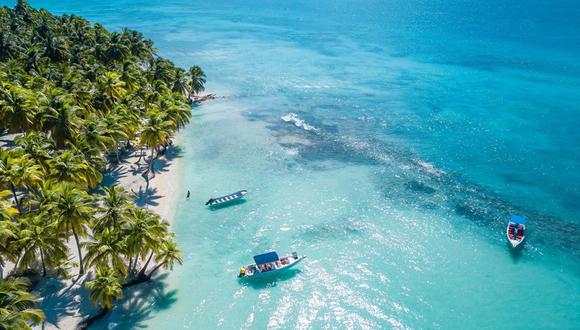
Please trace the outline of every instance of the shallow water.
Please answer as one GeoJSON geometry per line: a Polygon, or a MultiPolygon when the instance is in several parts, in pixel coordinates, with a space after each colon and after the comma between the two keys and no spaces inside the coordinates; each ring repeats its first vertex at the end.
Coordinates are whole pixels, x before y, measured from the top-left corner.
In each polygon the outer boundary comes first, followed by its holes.
{"type": "Polygon", "coordinates": [[[544,2],[462,1],[298,1],[173,1],[154,1],[30,1],[33,5],[84,16],[115,30],[125,26],[142,31],[155,41],[160,54],[185,67],[199,63],[208,74],[207,90],[224,97],[195,108],[192,124],[181,133],[181,187],[175,193],[181,197],[190,189],[193,197],[179,200],[174,225],[185,263],[153,285],[128,294],[130,300],[95,328],[126,329],[137,327],[212,328],[510,328],[577,328],[580,324],[580,212],[580,64],[576,61],[580,53],[580,7],[572,1],[544,2]],[[250,262],[252,255],[274,248],[284,254],[295,250],[309,256],[294,272],[270,282],[243,284],[235,279],[239,266],[250,262]],[[529,223],[528,241],[521,252],[509,252],[504,237],[504,224],[511,213],[525,214],[529,223]],[[211,212],[202,205],[208,197],[241,190],[249,190],[245,203],[211,212]]]}

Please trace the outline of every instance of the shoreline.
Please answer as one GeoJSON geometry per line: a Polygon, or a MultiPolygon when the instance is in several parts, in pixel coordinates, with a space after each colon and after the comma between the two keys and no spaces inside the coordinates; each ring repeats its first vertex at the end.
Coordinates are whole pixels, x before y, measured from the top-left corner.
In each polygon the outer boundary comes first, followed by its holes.
{"type": "MultiPolygon", "coordinates": [[[[104,175],[109,176],[114,173],[112,182],[107,182],[107,186],[113,184],[123,187],[129,192],[135,192],[135,202],[138,206],[146,208],[156,213],[172,227],[179,196],[175,194],[179,189],[179,156],[175,154],[175,147],[181,142],[180,133],[175,134],[173,146],[167,149],[167,153],[154,161],[154,167],[155,177],[151,179],[148,192],[141,191],[146,185],[145,178],[141,175],[144,162],[139,166],[134,164],[138,157],[134,155],[140,150],[133,150],[127,157],[123,158],[120,164],[110,168],[104,175]]],[[[80,321],[86,317],[93,314],[98,310],[96,306],[92,305],[88,296],[89,292],[84,286],[86,275],[78,280],[73,279],[77,276],[73,273],[68,279],[61,280],[48,277],[41,280],[33,290],[41,297],[41,309],[46,313],[46,320],[32,329],[75,329],[80,321]]],[[[74,251],[74,241],[70,240],[67,245],[74,251]]],[[[70,261],[76,261],[76,254],[71,253],[70,261]]],[[[158,276],[166,271],[160,270],[158,276]]]]}
{"type": "Polygon", "coordinates": [[[178,191],[179,181],[179,157],[175,151],[175,147],[179,145],[181,140],[177,133],[174,139],[173,145],[167,149],[166,154],[161,156],[153,162],[155,177],[150,179],[149,191],[144,192],[142,188],[146,186],[146,181],[141,175],[143,168],[143,163],[139,166],[134,164],[138,157],[135,155],[138,150],[133,151],[131,155],[124,159],[121,164],[113,168],[116,173],[120,173],[118,180],[114,184],[119,185],[129,192],[136,194],[135,203],[139,206],[150,210],[156,213],[160,216],[172,226],[174,219],[178,196],[174,193],[178,191]]]}

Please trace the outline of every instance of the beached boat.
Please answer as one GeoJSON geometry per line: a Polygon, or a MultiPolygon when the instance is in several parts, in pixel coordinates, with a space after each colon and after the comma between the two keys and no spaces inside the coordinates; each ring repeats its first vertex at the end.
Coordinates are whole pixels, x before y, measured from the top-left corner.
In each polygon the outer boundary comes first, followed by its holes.
{"type": "Polygon", "coordinates": [[[204,204],[211,207],[213,206],[217,206],[233,202],[239,200],[244,197],[247,193],[247,191],[246,190],[242,190],[225,196],[215,198],[211,198],[204,204]]]}
{"type": "Polygon", "coordinates": [[[512,215],[511,219],[508,223],[506,231],[506,234],[509,242],[513,248],[517,247],[519,245],[524,241],[525,237],[525,229],[526,231],[525,221],[524,217],[517,215],[512,215]]]}
{"type": "Polygon", "coordinates": [[[276,252],[274,251],[254,256],[255,263],[247,266],[241,267],[237,278],[242,278],[247,279],[264,277],[274,275],[289,269],[297,264],[307,256],[300,256],[295,252],[288,256],[280,258],[276,252]]]}

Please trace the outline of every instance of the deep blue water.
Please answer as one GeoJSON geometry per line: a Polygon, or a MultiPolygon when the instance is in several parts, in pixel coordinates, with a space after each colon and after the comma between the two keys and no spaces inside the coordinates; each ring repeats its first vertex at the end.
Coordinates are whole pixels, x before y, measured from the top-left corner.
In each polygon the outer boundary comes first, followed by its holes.
{"type": "Polygon", "coordinates": [[[120,329],[142,326],[158,328],[169,323],[178,328],[398,328],[507,328],[514,320],[513,309],[518,308],[520,325],[525,328],[575,328],[579,327],[580,191],[580,7],[576,1],[444,1],[172,1],[30,1],[54,12],[78,14],[115,30],[125,26],[142,31],[155,42],[160,54],[185,67],[198,63],[208,72],[207,90],[224,97],[195,109],[193,124],[182,133],[182,187],[176,187],[176,195],[190,189],[195,193],[192,201],[179,201],[174,227],[187,263],[164,280],[168,287],[154,291],[143,310],[134,313],[129,303],[104,322],[120,329]],[[298,273],[265,285],[242,285],[234,280],[237,267],[250,261],[251,255],[272,248],[285,252],[295,248],[310,256],[298,273]],[[530,229],[527,243],[521,253],[510,253],[503,239],[505,221],[513,212],[527,216],[530,229]],[[210,213],[198,201],[240,188],[251,190],[246,204],[210,213]]]}

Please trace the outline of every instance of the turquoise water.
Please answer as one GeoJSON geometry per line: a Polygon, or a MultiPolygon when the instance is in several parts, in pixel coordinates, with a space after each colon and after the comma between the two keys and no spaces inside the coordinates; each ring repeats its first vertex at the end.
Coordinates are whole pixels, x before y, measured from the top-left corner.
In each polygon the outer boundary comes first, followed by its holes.
{"type": "Polygon", "coordinates": [[[181,184],[174,193],[183,197],[191,189],[191,200],[179,199],[174,226],[186,263],[156,283],[127,294],[129,299],[96,328],[125,329],[144,327],[159,329],[165,327],[198,329],[327,328],[367,329],[386,328],[500,328],[571,329],[580,327],[580,112],[580,7],[573,1],[487,1],[482,5],[466,1],[256,1],[170,1],[30,1],[54,12],[78,14],[117,30],[125,26],[139,30],[155,41],[160,54],[184,67],[199,63],[208,74],[207,90],[223,97],[194,109],[193,123],[180,134],[181,184]],[[295,271],[268,283],[241,284],[235,278],[239,266],[250,262],[252,255],[268,250],[305,253],[308,257],[295,271]],[[504,240],[504,224],[511,213],[525,214],[529,222],[528,241],[521,253],[511,253],[504,240]],[[212,212],[203,207],[206,198],[243,189],[250,191],[246,203],[212,212]]]}

